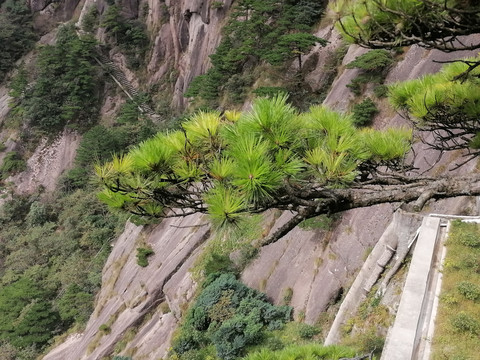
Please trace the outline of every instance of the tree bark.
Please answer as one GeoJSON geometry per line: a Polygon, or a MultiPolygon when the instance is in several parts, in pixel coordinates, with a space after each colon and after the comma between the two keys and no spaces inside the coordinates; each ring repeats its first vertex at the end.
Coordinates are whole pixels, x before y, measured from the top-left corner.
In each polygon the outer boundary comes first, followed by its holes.
{"type": "Polygon", "coordinates": [[[277,241],[298,225],[302,220],[323,214],[332,214],[357,208],[361,208],[386,203],[414,203],[408,210],[413,211],[419,211],[429,199],[449,198],[461,196],[475,196],[480,195],[480,174],[468,174],[468,175],[440,178],[436,180],[422,180],[417,182],[401,185],[375,185],[368,187],[354,187],[342,189],[333,189],[314,191],[308,193],[300,194],[301,201],[312,200],[312,206],[308,208],[303,208],[289,221],[270,235],[258,242],[258,246],[265,246],[277,241]]]}

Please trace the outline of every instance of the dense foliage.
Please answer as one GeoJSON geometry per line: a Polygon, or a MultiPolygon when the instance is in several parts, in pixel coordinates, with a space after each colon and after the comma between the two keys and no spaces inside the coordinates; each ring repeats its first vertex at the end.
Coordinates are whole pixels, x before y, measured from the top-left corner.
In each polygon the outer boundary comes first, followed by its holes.
{"type": "MultiPolygon", "coordinates": [[[[211,101],[217,101],[219,96],[235,74],[241,74],[262,60],[278,65],[291,58],[297,58],[301,66],[301,55],[308,52],[317,42],[324,46],[327,42],[308,33],[308,31],[313,24],[318,21],[325,5],[324,1],[304,0],[240,0],[235,2],[227,24],[224,28],[222,41],[217,48],[215,54],[211,55],[212,68],[204,75],[195,78],[185,96],[190,97],[198,97],[211,101]]],[[[250,86],[251,82],[243,85],[250,86]]]]}
{"type": "Polygon", "coordinates": [[[374,117],[379,111],[376,105],[371,98],[365,98],[361,103],[355,104],[352,110],[353,116],[352,114],[353,122],[358,126],[366,126],[371,125],[372,121],[374,117]]]}
{"type": "Polygon", "coordinates": [[[263,334],[266,329],[274,330],[280,328],[290,320],[292,308],[285,306],[274,306],[269,303],[265,295],[245,286],[231,274],[213,274],[205,282],[202,291],[186,315],[179,334],[173,342],[173,351],[177,359],[191,359],[195,356],[205,355],[213,349],[208,347],[213,345],[219,358],[229,360],[237,358],[243,354],[248,346],[261,343],[263,339],[263,334]]]}
{"type": "Polygon", "coordinates": [[[79,38],[76,33],[73,25],[65,25],[59,30],[56,45],[46,45],[41,49],[31,86],[25,79],[25,72],[19,71],[18,78],[13,82],[11,95],[15,97],[12,104],[15,113],[19,116],[23,122],[46,133],[52,133],[59,130],[68,125],[83,129],[87,128],[96,122],[98,109],[98,94],[100,78],[94,65],[93,54],[95,43],[94,37],[86,36],[79,38]]]}
{"type": "MultiPolygon", "coordinates": [[[[37,351],[41,350],[54,335],[66,330],[74,323],[83,324],[88,320],[93,306],[93,298],[101,283],[101,270],[110,250],[110,242],[118,233],[125,219],[111,214],[98,202],[92,192],[83,190],[52,199],[39,200],[37,196],[27,197],[16,197],[4,203],[0,211],[0,301],[0,354],[5,351],[19,354],[33,346],[37,351]]],[[[31,356],[24,359],[35,359],[35,350],[31,356]]]]}
{"type": "Polygon", "coordinates": [[[20,0],[7,0],[0,3],[0,44],[2,44],[0,54],[0,82],[5,76],[14,66],[16,61],[27,52],[31,49],[37,37],[32,28],[32,15],[25,2],[20,0]]]}
{"type": "MultiPolygon", "coordinates": [[[[410,147],[410,131],[403,129],[391,129],[382,132],[369,129],[357,130],[350,116],[334,112],[324,107],[312,107],[308,113],[298,114],[291,106],[287,105],[285,96],[271,99],[261,98],[254,103],[252,111],[243,115],[233,112],[226,112],[224,117],[215,112],[208,113],[200,112],[181,124],[181,130],[158,134],[123,156],[116,156],[113,161],[97,167],[98,178],[104,183],[107,189],[100,194],[100,198],[110,206],[137,214],[156,217],[179,216],[194,212],[208,212],[214,222],[220,225],[237,222],[244,212],[259,212],[268,208],[297,209],[308,204],[308,198],[302,198],[303,194],[351,185],[364,176],[368,177],[371,166],[395,166],[396,162],[401,160],[410,147]]],[[[311,210],[319,209],[320,203],[312,199],[311,210]]]]}
{"type": "Polygon", "coordinates": [[[129,66],[134,69],[138,69],[141,64],[143,64],[149,41],[146,33],[144,24],[137,20],[127,19],[121,14],[121,8],[117,5],[109,5],[102,17],[101,26],[104,27],[108,34],[112,43],[120,47],[127,57],[129,66]]]}

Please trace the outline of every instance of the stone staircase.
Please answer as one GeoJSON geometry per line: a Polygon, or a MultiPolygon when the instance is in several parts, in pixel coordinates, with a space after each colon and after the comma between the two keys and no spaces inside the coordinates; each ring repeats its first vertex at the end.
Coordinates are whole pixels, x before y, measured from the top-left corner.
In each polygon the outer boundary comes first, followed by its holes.
{"type": "Polygon", "coordinates": [[[149,117],[154,123],[159,123],[161,120],[159,115],[155,113],[153,109],[147,104],[138,100],[139,92],[131,83],[126,77],[122,70],[107,56],[102,52],[101,48],[97,47],[96,56],[95,54],[94,58],[97,62],[110,76],[128,97],[131,100],[137,103],[139,111],[149,117]]]}

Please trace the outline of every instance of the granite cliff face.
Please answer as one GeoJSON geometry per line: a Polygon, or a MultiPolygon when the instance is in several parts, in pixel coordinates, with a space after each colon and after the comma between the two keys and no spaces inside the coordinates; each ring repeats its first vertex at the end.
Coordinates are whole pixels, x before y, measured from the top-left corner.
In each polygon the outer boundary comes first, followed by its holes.
{"type": "MultiPolygon", "coordinates": [[[[123,234],[112,243],[112,251],[103,271],[102,288],[96,299],[95,309],[83,333],[72,334],[62,343],[51,350],[44,358],[48,360],[101,359],[112,354],[133,356],[137,359],[160,359],[166,355],[171,337],[197,286],[188,270],[211,237],[207,218],[195,215],[180,219],[169,219],[156,226],[139,227],[127,222],[123,234]],[[155,252],[145,269],[136,265],[135,249],[141,245],[150,245],[155,252]],[[98,331],[101,324],[108,324],[111,329],[109,335],[98,331]]],[[[387,204],[348,212],[334,222],[333,229],[308,231],[297,228],[278,242],[262,248],[258,256],[243,272],[242,279],[246,284],[265,292],[272,301],[280,304],[287,289],[292,292],[291,304],[295,310],[295,317],[314,324],[349,285],[364,259],[366,253],[379,239],[393,216],[396,206],[387,204]]],[[[142,11],[153,45],[148,54],[146,73],[141,76],[128,75],[130,81],[142,88],[165,82],[171,83],[171,105],[178,110],[185,109],[186,103],[183,94],[194,77],[205,72],[210,64],[209,56],[221,40],[221,29],[233,1],[225,0],[222,8],[214,9],[211,0],[122,0],[122,10],[127,17],[136,18],[142,11]]],[[[59,175],[72,164],[80,137],[75,132],[65,132],[54,144],[41,144],[28,162],[28,170],[11,179],[19,193],[31,193],[40,185],[53,192],[59,175]]],[[[432,61],[456,58],[458,54],[445,54],[413,47],[406,50],[402,60],[390,71],[386,82],[410,79],[426,73],[437,71],[440,65],[432,61]]],[[[314,91],[325,85],[327,59],[342,45],[338,34],[329,26],[317,30],[317,35],[330,41],[327,47],[314,49],[304,62],[305,79],[314,91]]],[[[347,70],[343,66],[366,50],[351,45],[324,102],[337,110],[347,110],[354,96],[346,86],[359,70],[347,70]]],[[[31,2],[31,10],[43,12],[45,17],[57,17],[65,21],[85,13],[89,7],[96,6],[101,13],[106,7],[104,0],[66,1],[54,10],[49,0],[31,2]]],[[[464,211],[466,207],[474,207],[467,201],[450,200],[433,206],[439,212],[448,207],[449,214],[464,211]]],[[[385,109],[375,120],[378,127],[401,123],[405,120],[385,109]]],[[[266,228],[274,229],[286,221],[290,213],[264,215],[266,228]]],[[[418,166],[424,169],[437,154],[424,150],[418,143],[418,166]]],[[[0,88],[0,121],[8,112],[8,96],[5,88],[0,88]]],[[[15,146],[14,135],[4,133],[0,136],[11,148],[15,146]]],[[[108,109],[116,101],[111,98],[104,105],[104,116],[108,116],[108,109]]],[[[123,68],[120,56],[116,64],[123,68]]]]}

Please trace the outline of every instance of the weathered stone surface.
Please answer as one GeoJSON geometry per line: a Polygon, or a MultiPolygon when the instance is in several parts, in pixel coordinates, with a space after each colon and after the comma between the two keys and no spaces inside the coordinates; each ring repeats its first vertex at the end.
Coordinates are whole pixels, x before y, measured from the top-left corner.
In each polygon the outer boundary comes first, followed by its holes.
{"type": "Polygon", "coordinates": [[[17,175],[10,177],[6,180],[15,183],[15,192],[22,194],[30,194],[37,190],[40,185],[46,190],[50,192],[55,190],[58,179],[65,170],[72,167],[76,152],[80,139],[79,134],[74,131],[65,130],[52,144],[48,144],[46,139],[43,139],[32,156],[27,161],[27,170],[17,175]]]}
{"type": "MultiPolygon", "coordinates": [[[[363,262],[366,249],[374,245],[381,235],[385,227],[390,221],[392,210],[390,205],[383,205],[370,208],[346,212],[330,231],[321,230],[309,231],[296,228],[278,242],[262,248],[259,256],[243,273],[242,280],[248,285],[265,292],[277,304],[282,303],[287,289],[292,289],[293,295],[290,304],[294,307],[297,317],[301,311],[307,322],[314,323],[322,313],[334,299],[340,288],[347,286],[350,276],[356,272],[363,262]]],[[[283,224],[291,215],[285,212],[275,224],[271,231],[283,224]]]]}
{"type": "Polygon", "coordinates": [[[9,105],[8,105],[11,98],[8,94],[9,91],[8,91],[7,87],[3,86],[0,86],[0,124],[2,124],[10,109],[9,105]]]}
{"type": "Polygon", "coordinates": [[[127,330],[136,328],[136,335],[126,349],[136,347],[138,356],[145,355],[149,360],[165,356],[171,335],[181,314],[182,304],[190,300],[195,288],[188,271],[198,252],[200,247],[209,236],[209,226],[203,226],[205,220],[200,214],[180,219],[167,219],[157,226],[142,228],[127,222],[124,232],[116,242],[104,268],[102,280],[102,288],[97,297],[94,311],[83,333],[71,338],[66,343],[47,354],[44,359],[49,360],[79,359],[86,360],[97,360],[112,353],[115,345],[125,334],[127,330]],[[136,264],[136,248],[150,246],[156,254],[148,257],[149,265],[144,268],[136,264]],[[112,332],[104,335],[98,330],[101,324],[108,324],[112,332]],[[148,313],[152,318],[147,320],[148,313]]]}
{"type": "Polygon", "coordinates": [[[174,68],[177,75],[175,83],[172,90],[173,94],[173,105],[178,109],[183,109],[186,104],[183,94],[195,76],[205,73],[210,65],[209,55],[213,53],[221,38],[220,32],[226,15],[232,4],[232,0],[225,0],[223,8],[219,9],[211,9],[212,0],[186,0],[161,2],[152,0],[148,0],[149,11],[146,22],[148,29],[156,33],[155,42],[148,68],[151,75],[149,84],[155,83],[174,68]]]}

